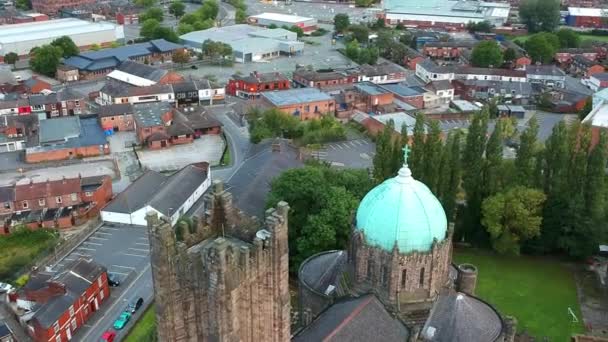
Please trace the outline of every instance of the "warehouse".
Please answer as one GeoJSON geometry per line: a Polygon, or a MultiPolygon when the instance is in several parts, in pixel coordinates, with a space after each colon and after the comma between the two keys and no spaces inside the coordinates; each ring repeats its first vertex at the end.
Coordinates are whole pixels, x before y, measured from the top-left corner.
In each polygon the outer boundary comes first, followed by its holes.
{"type": "Polygon", "coordinates": [[[101,45],[107,45],[116,41],[120,41],[124,39],[123,27],[107,22],[91,22],[73,18],[72,18],[8,25],[3,25],[0,31],[0,56],[3,56],[10,52],[14,52],[21,56],[27,56],[31,49],[52,42],[53,40],[62,36],[69,36],[78,47],[87,47],[94,44],[101,45]]]}
{"type": "Polygon", "coordinates": [[[509,17],[510,7],[509,3],[500,3],[477,1],[428,0],[423,2],[416,0],[385,0],[383,16],[387,24],[396,25],[400,23],[406,27],[419,28],[441,28],[451,30],[466,30],[466,23],[487,21],[496,26],[503,26],[509,17]]]}
{"type": "Polygon", "coordinates": [[[585,27],[590,28],[603,28],[607,27],[608,9],[594,8],[568,7],[568,15],[566,19],[567,26],[585,27]]]}
{"type": "Polygon", "coordinates": [[[301,54],[304,48],[304,43],[297,40],[297,34],[293,32],[280,28],[274,29],[268,29],[260,27],[243,24],[221,27],[216,27],[205,30],[191,32],[180,36],[183,44],[199,52],[204,41],[208,40],[226,43],[232,47],[234,60],[241,63],[251,62],[275,58],[281,55],[296,55],[301,54]]]}
{"type": "Polygon", "coordinates": [[[271,25],[274,25],[278,27],[284,27],[282,26],[290,27],[295,26],[299,27],[303,30],[305,34],[309,34],[312,32],[317,30],[317,20],[313,18],[304,17],[292,15],[283,14],[279,13],[269,13],[268,12],[248,17],[248,22],[253,25],[259,25],[257,26],[267,27],[271,25]]]}

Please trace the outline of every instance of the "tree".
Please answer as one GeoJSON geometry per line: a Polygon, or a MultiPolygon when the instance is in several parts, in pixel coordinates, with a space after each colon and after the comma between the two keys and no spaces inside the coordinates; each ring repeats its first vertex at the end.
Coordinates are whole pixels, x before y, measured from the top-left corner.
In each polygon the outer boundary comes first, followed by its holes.
{"type": "Polygon", "coordinates": [[[144,22],[150,19],[153,19],[159,21],[157,22],[162,22],[164,18],[163,10],[157,7],[151,7],[144,12],[139,15],[139,21],[143,23],[144,22]]]}
{"type": "Polygon", "coordinates": [[[63,36],[61,37],[56,39],[51,42],[51,45],[58,47],[62,50],[62,55],[65,59],[66,58],[73,56],[78,55],[80,51],[78,47],[73,41],[72,39],[67,36],[63,36]]]}
{"type": "Polygon", "coordinates": [[[607,161],[608,136],[606,135],[605,131],[601,131],[598,142],[594,147],[589,155],[587,166],[587,174],[585,178],[586,182],[585,189],[585,207],[591,220],[597,225],[601,225],[606,216],[606,198],[607,184],[605,178],[605,168],[607,161]]]}
{"type": "Polygon", "coordinates": [[[578,48],[581,42],[581,38],[578,33],[571,29],[562,28],[557,31],[556,34],[559,40],[560,46],[562,48],[578,48]]]}
{"type": "Polygon", "coordinates": [[[237,9],[235,13],[235,23],[237,24],[241,24],[246,23],[247,19],[247,15],[246,11],[241,9],[237,9]]]}
{"type": "Polygon", "coordinates": [[[160,23],[158,20],[154,19],[148,19],[142,23],[140,30],[140,35],[145,38],[148,39],[153,39],[155,35],[156,30],[160,27],[160,23]]]}
{"type": "Polygon", "coordinates": [[[304,32],[303,29],[295,25],[294,25],[290,27],[289,26],[288,30],[296,33],[298,38],[300,38],[304,36],[304,32]]]}
{"type": "Polygon", "coordinates": [[[436,194],[438,192],[439,182],[439,166],[441,162],[441,153],[443,144],[441,138],[441,129],[437,120],[430,120],[427,134],[424,143],[423,151],[424,155],[422,163],[422,171],[420,180],[427,185],[432,192],[436,194]]]}
{"type": "Polygon", "coordinates": [[[216,19],[219,13],[219,4],[214,0],[207,0],[203,2],[203,4],[196,12],[200,19],[201,20],[213,19],[214,20],[216,19]]]}
{"type": "Polygon", "coordinates": [[[152,36],[151,39],[163,39],[174,43],[178,43],[179,42],[179,38],[175,31],[174,32],[171,28],[162,26],[158,26],[154,31],[152,36]]]}
{"type": "Polygon", "coordinates": [[[153,6],[156,4],[156,0],[135,0],[134,3],[138,6],[148,8],[153,6]]]}
{"type": "Polygon", "coordinates": [[[3,58],[5,63],[14,65],[19,59],[19,55],[17,53],[13,52],[9,52],[3,58]]]}
{"type": "Polygon", "coordinates": [[[377,30],[384,29],[386,26],[385,20],[382,18],[377,18],[377,20],[371,25],[372,29],[377,30]]]}
{"type": "Polygon", "coordinates": [[[179,1],[174,1],[170,4],[169,9],[169,13],[173,14],[177,19],[185,14],[185,7],[186,7],[183,2],[179,1]]]}
{"type": "Polygon", "coordinates": [[[503,168],[503,134],[501,121],[497,121],[493,131],[487,143],[485,154],[483,177],[483,196],[486,197],[493,195],[501,191],[503,178],[502,176],[503,168]]]}
{"type": "Polygon", "coordinates": [[[275,24],[273,23],[269,25],[266,27],[269,29],[276,29],[279,27],[275,24]]]}
{"type": "Polygon", "coordinates": [[[349,30],[351,33],[352,37],[360,43],[364,45],[368,43],[369,37],[369,28],[366,26],[357,24],[355,25],[350,25],[349,30]]]}
{"type": "Polygon", "coordinates": [[[588,97],[586,101],[584,106],[581,111],[580,111],[578,116],[581,121],[590,113],[593,108],[593,104],[592,97],[588,97]]]}
{"type": "Polygon", "coordinates": [[[345,53],[347,57],[354,61],[358,61],[359,59],[359,49],[360,51],[359,45],[357,40],[356,39],[349,42],[346,46],[345,53]]]}
{"type": "Polygon", "coordinates": [[[382,132],[377,136],[376,143],[376,154],[373,159],[373,173],[374,179],[377,183],[381,183],[387,179],[394,176],[393,161],[394,156],[393,149],[394,122],[391,119],[385,126],[382,132]]]}
{"type": "Polygon", "coordinates": [[[59,64],[63,53],[62,49],[56,46],[50,45],[44,45],[34,50],[34,52],[30,58],[30,67],[35,71],[42,74],[50,77],[54,77],[57,67],[59,64]]]}
{"type": "Polygon", "coordinates": [[[189,53],[185,50],[176,50],[172,55],[172,62],[181,64],[186,63],[190,60],[190,56],[189,53]]]}
{"type": "Polygon", "coordinates": [[[365,170],[336,170],[323,165],[313,164],[301,168],[291,169],[284,172],[272,181],[267,203],[268,208],[283,200],[290,204],[289,218],[290,226],[289,233],[290,270],[295,272],[303,260],[309,256],[322,251],[334,249],[346,249],[352,223],[352,217],[360,199],[371,189],[372,183],[365,170]]]}
{"type": "Polygon", "coordinates": [[[15,5],[17,8],[17,9],[25,11],[33,9],[32,8],[31,0],[16,0],[15,5]]]}
{"type": "Polygon", "coordinates": [[[101,49],[101,46],[98,44],[93,44],[90,46],[90,50],[95,51],[97,51],[101,49]]]}
{"type": "Polygon", "coordinates": [[[440,184],[437,196],[442,204],[447,217],[449,221],[453,221],[456,207],[456,197],[458,192],[461,179],[461,132],[457,130],[452,132],[451,132],[443,149],[440,178],[440,184]]]}
{"type": "Polygon", "coordinates": [[[466,27],[469,32],[471,33],[480,32],[484,32],[488,33],[492,31],[493,26],[490,22],[486,21],[482,21],[477,23],[471,22],[467,23],[466,27]]]}
{"type": "Polygon", "coordinates": [[[513,48],[507,48],[504,52],[503,54],[503,58],[505,62],[510,62],[514,61],[517,57],[516,52],[513,48]]]}
{"type": "Polygon", "coordinates": [[[203,42],[202,47],[202,52],[204,56],[213,59],[220,59],[220,58],[224,59],[228,57],[232,56],[232,47],[226,43],[213,41],[208,39],[203,42]]]}
{"type": "Polygon", "coordinates": [[[472,52],[471,59],[472,64],[477,67],[497,67],[501,66],[503,62],[503,58],[501,49],[499,45],[494,41],[483,41],[475,46],[472,52]]]}
{"type": "Polygon", "coordinates": [[[350,25],[350,19],[348,15],[348,14],[343,13],[339,13],[334,16],[334,30],[337,32],[342,33],[346,31],[350,25]]]}
{"type": "Polygon", "coordinates": [[[514,163],[516,172],[516,178],[519,184],[528,187],[532,187],[541,185],[534,183],[537,177],[535,177],[536,163],[535,158],[538,149],[537,142],[537,138],[539,127],[536,117],[532,117],[528,122],[528,126],[520,136],[520,143],[514,163]]]}
{"type": "Polygon", "coordinates": [[[553,58],[556,52],[559,48],[559,40],[555,34],[549,33],[539,33],[531,36],[525,43],[525,48],[531,58],[534,62],[549,63],[553,58]]]}
{"type": "Polygon", "coordinates": [[[412,172],[412,176],[417,179],[421,178],[424,167],[423,161],[424,157],[424,148],[426,132],[426,121],[424,113],[417,113],[415,123],[412,133],[412,144],[410,153],[408,159],[408,165],[412,172]]]}
{"type": "Polygon", "coordinates": [[[179,23],[178,25],[177,32],[180,36],[181,35],[191,32],[195,30],[193,26],[189,24],[185,23],[179,23]]]}
{"type": "Polygon", "coordinates": [[[193,13],[185,13],[180,19],[179,23],[181,24],[185,24],[194,25],[198,20],[199,22],[200,18],[197,14],[193,13]]]}
{"type": "Polygon", "coordinates": [[[486,228],[490,235],[493,247],[498,253],[504,253],[519,254],[521,242],[536,237],[540,234],[540,228],[542,220],[541,212],[546,196],[541,191],[520,186],[517,186],[503,193],[497,194],[484,200],[482,207],[482,223],[486,228]]]}
{"type": "Polygon", "coordinates": [[[559,1],[553,0],[522,0],[519,5],[519,15],[522,23],[526,24],[529,32],[541,32],[539,31],[551,32],[555,30],[559,24],[560,18],[560,5],[559,1]]]}
{"type": "Polygon", "coordinates": [[[355,5],[358,7],[370,7],[374,2],[374,0],[355,0],[355,5]]]}

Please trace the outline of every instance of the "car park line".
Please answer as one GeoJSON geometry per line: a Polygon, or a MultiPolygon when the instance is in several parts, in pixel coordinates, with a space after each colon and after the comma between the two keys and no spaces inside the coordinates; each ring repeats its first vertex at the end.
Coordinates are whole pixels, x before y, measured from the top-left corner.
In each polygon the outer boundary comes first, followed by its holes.
{"type": "Polygon", "coordinates": [[[130,274],[128,273],[121,272],[115,271],[110,271],[110,273],[115,274],[121,275],[123,276],[127,276],[130,274]]]}
{"type": "Polygon", "coordinates": [[[96,251],[96,249],[89,248],[85,247],[78,247],[77,249],[81,250],[92,251],[96,251]]]}
{"type": "Polygon", "coordinates": [[[147,255],[143,255],[133,254],[127,253],[123,253],[121,254],[129,256],[143,257],[144,258],[149,256],[147,255]]]}
{"type": "Polygon", "coordinates": [[[126,268],[126,269],[135,270],[135,267],[124,266],[118,265],[111,265],[111,267],[126,268]]]}
{"type": "Polygon", "coordinates": [[[145,249],[133,248],[129,247],[131,248],[127,248],[130,250],[139,251],[145,252],[149,252],[149,249],[145,249]]]}
{"type": "Polygon", "coordinates": [[[109,233],[97,231],[97,232],[94,233],[96,234],[109,235],[113,235],[110,233],[109,233]]]}
{"type": "Polygon", "coordinates": [[[138,245],[142,245],[149,246],[149,243],[136,242],[135,244],[138,245]]]}
{"type": "Polygon", "coordinates": [[[83,242],[90,245],[101,246],[104,244],[92,242],[87,241],[83,242]]]}
{"type": "Polygon", "coordinates": [[[99,228],[103,230],[104,229],[116,231],[117,231],[121,230],[117,228],[113,228],[104,226],[103,227],[99,228]]]}
{"type": "Polygon", "coordinates": [[[109,240],[108,238],[104,238],[92,236],[89,238],[92,239],[105,241],[109,240]]]}

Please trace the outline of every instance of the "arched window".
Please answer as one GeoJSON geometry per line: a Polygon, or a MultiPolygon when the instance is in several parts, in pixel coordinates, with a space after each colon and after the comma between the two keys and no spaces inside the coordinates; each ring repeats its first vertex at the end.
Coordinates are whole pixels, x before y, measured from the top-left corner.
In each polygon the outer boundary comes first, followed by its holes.
{"type": "Polygon", "coordinates": [[[407,269],[403,269],[401,275],[401,287],[403,290],[406,286],[407,273],[407,269]]]}
{"type": "Polygon", "coordinates": [[[422,287],[424,286],[425,270],[425,269],[423,266],[420,271],[420,273],[419,286],[422,287]]]}

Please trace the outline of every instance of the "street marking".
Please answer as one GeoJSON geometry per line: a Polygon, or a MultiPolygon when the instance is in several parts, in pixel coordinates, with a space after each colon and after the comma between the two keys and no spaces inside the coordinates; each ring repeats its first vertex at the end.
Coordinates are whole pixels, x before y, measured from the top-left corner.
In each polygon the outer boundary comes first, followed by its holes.
{"type": "Polygon", "coordinates": [[[86,241],[84,242],[87,244],[99,246],[103,246],[102,245],[101,243],[97,243],[86,241]]]}
{"type": "Polygon", "coordinates": [[[350,141],[352,142],[349,142],[352,147],[356,147],[359,146],[354,143],[355,142],[350,141]]]}
{"type": "Polygon", "coordinates": [[[104,227],[99,228],[101,229],[105,229],[117,231],[119,230],[118,228],[104,227]]]}
{"type": "Polygon", "coordinates": [[[136,242],[136,243],[134,244],[139,245],[149,246],[149,243],[136,242]]]}
{"type": "Polygon", "coordinates": [[[342,149],[344,148],[340,145],[338,144],[334,145],[340,149],[342,149]]]}
{"type": "Polygon", "coordinates": [[[127,248],[130,250],[138,251],[149,252],[149,249],[145,249],[131,248],[127,248]]]}
{"type": "Polygon", "coordinates": [[[138,257],[142,257],[144,258],[149,256],[147,255],[142,255],[132,254],[126,253],[122,253],[123,255],[134,256],[138,257]]]}
{"type": "Polygon", "coordinates": [[[111,267],[125,268],[128,269],[135,270],[135,267],[124,266],[118,265],[111,265],[111,267]]]}
{"type": "Polygon", "coordinates": [[[124,276],[128,276],[129,274],[130,273],[126,273],[114,271],[110,271],[110,273],[115,274],[123,275],[124,276]]]}
{"type": "Polygon", "coordinates": [[[331,147],[332,150],[336,150],[335,146],[331,145],[328,146],[331,147]]]}
{"type": "Polygon", "coordinates": [[[92,239],[106,241],[110,239],[98,237],[93,236],[89,238],[92,239]]]}
{"type": "Polygon", "coordinates": [[[91,255],[87,254],[82,254],[77,252],[73,252],[72,254],[81,256],[82,257],[91,257],[91,255]]]}
{"type": "Polygon", "coordinates": [[[96,251],[96,249],[89,248],[85,247],[79,247],[76,249],[79,249],[91,251],[96,251]]]}
{"type": "Polygon", "coordinates": [[[97,231],[95,234],[97,234],[110,235],[110,236],[113,234],[104,232],[97,231]]]}
{"type": "Polygon", "coordinates": [[[345,143],[343,143],[343,146],[347,149],[351,148],[345,143]]]}
{"type": "Polygon", "coordinates": [[[148,240],[148,237],[140,237],[137,239],[141,239],[148,240]]]}

